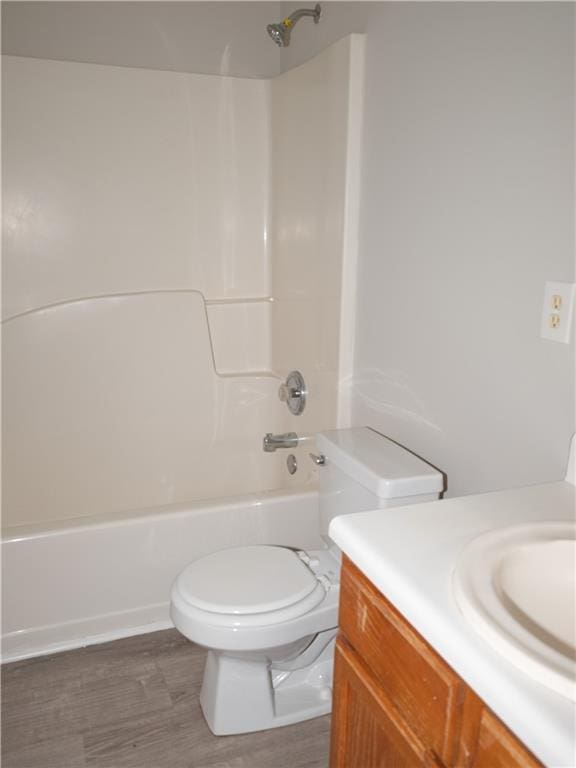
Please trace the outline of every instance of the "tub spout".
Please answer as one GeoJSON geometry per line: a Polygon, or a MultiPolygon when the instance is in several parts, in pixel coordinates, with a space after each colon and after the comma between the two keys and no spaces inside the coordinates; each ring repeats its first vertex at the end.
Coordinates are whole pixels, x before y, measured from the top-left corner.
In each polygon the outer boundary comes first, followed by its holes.
{"type": "Polygon", "coordinates": [[[280,448],[295,448],[298,446],[299,438],[295,432],[290,432],[277,435],[270,433],[266,434],[263,439],[263,448],[264,452],[274,452],[280,448]]]}

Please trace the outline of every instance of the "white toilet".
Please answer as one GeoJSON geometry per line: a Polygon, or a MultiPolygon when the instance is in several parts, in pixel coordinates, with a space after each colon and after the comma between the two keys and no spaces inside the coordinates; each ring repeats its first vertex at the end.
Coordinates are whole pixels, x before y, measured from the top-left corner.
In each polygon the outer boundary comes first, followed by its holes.
{"type": "Polygon", "coordinates": [[[199,703],[214,735],[249,732],[282,726],[328,713],[331,709],[332,664],[338,617],[340,553],[328,536],[329,521],[337,515],[435,500],[444,487],[441,473],[399,445],[366,427],[320,433],[316,442],[325,462],[320,468],[320,527],[327,549],[301,552],[280,546],[251,546],[222,550],[193,562],[175,579],[171,595],[171,615],[176,628],[190,640],[209,649],[199,703]]]}

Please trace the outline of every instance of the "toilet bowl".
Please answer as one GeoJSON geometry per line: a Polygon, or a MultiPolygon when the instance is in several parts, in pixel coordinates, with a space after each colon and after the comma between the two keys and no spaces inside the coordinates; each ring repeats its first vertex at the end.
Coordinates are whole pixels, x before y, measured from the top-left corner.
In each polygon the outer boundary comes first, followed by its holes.
{"type": "Polygon", "coordinates": [[[339,582],[339,561],[327,550],[306,552],[273,546],[253,546],[222,550],[192,563],[177,577],[172,590],[171,614],[175,625],[186,637],[210,649],[206,666],[200,700],[205,717],[213,733],[219,735],[267,729],[328,713],[331,707],[331,671],[332,647],[337,625],[339,582]]]}
{"type": "Polygon", "coordinates": [[[190,640],[209,649],[200,699],[202,710],[212,733],[219,735],[257,731],[285,725],[328,713],[331,709],[332,665],[338,617],[340,554],[327,535],[329,522],[336,515],[436,499],[443,486],[443,475],[413,454],[367,427],[318,434],[316,443],[326,459],[320,474],[320,527],[327,549],[308,551],[265,545],[232,548],[215,552],[188,565],[172,584],[171,616],[176,628],[190,640]]]}

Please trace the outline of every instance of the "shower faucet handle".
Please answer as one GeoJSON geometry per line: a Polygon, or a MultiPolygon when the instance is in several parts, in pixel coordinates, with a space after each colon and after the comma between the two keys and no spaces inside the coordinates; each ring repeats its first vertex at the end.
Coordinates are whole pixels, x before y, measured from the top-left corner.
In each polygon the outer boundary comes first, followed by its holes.
{"type": "Polygon", "coordinates": [[[294,415],[300,415],[303,411],[305,407],[307,394],[306,385],[302,374],[298,371],[291,371],[288,375],[285,382],[280,385],[278,392],[279,399],[283,402],[286,402],[290,412],[294,415]]]}

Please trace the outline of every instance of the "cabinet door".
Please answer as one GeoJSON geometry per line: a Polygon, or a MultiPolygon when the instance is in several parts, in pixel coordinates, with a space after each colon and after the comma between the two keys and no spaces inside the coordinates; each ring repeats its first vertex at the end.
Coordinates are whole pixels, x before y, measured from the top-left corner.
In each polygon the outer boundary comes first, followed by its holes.
{"type": "Polygon", "coordinates": [[[340,637],[337,642],[335,657],[335,677],[330,764],[331,768],[414,768],[418,766],[435,766],[441,768],[442,764],[435,756],[427,752],[420,741],[410,730],[400,717],[382,690],[367,671],[363,663],[351,647],[340,637]]]}
{"type": "Polygon", "coordinates": [[[369,668],[371,677],[375,679],[418,738],[432,750],[447,764],[453,764],[461,725],[464,685],[457,675],[404,618],[348,559],[344,558],[341,582],[340,605],[340,624],[342,634],[369,668]]]}

